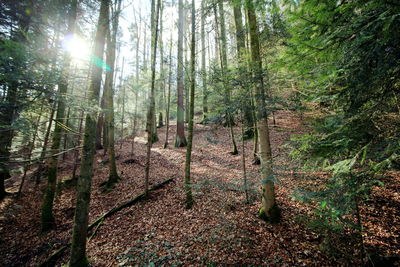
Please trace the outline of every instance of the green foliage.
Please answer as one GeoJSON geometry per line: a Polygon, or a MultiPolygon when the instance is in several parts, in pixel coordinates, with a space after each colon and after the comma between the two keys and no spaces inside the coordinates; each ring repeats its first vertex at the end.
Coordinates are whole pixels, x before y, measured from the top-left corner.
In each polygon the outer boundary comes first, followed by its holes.
{"type": "Polygon", "coordinates": [[[305,168],[323,170],[331,173],[331,177],[320,192],[299,191],[294,194],[296,198],[303,201],[312,200],[318,203],[312,227],[318,228],[326,234],[339,231],[345,227],[361,230],[356,220],[357,207],[362,200],[368,197],[372,187],[384,185],[377,179],[388,169],[399,168],[400,142],[400,110],[399,105],[400,89],[400,30],[396,25],[400,25],[400,6],[387,1],[375,0],[347,1],[309,0],[290,4],[287,13],[291,26],[289,30],[291,37],[282,56],[281,66],[289,67],[301,88],[301,97],[303,101],[319,102],[325,108],[325,112],[318,114],[312,123],[313,129],[310,133],[293,138],[291,157],[304,163],[305,168]]]}
{"type": "Polygon", "coordinates": [[[23,89],[20,96],[25,98],[18,99],[20,102],[24,100],[31,100],[41,94],[48,94],[48,88],[54,85],[58,77],[58,73],[54,70],[51,72],[47,67],[51,59],[52,58],[44,57],[36,43],[28,45],[13,40],[1,39],[0,42],[0,84],[5,87],[16,86],[23,89]]]}
{"type": "Polygon", "coordinates": [[[296,140],[298,145],[292,154],[306,160],[321,161],[328,160],[328,164],[352,158],[364,147],[368,144],[369,150],[364,152],[364,161],[369,160],[369,166],[380,171],[390,166],[394,167],[399,153],[400,111],[398,102],[400,78],[400,48],[398,44],[400,40],[400,30],[394,26],[400,24],[400,7],[383,1],[358,1],[338,3],[332,1],[302,1],[296,10],[289,12],[293,25],[290,30],[292,37],[286,52],[289,60],[287,62],[294,72],[302,78],[305,100],[319,100],[330,106],[330,113],[315,121],[313,132],[296,140]]]}

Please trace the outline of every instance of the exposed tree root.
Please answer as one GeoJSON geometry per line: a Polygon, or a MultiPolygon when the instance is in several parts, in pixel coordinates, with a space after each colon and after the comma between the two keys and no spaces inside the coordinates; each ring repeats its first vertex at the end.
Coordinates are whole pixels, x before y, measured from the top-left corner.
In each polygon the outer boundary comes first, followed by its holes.
{"type": "MultiPolygon", "coordinates": [[[[108,211],[88,226],[88,235],[94,229],[93,233],[90,236],[89,241],[95,235],[98,229],[105,219],[112,216],[112,215],[125,208],[132,206],[140,201],[145,199],[145,193],[138,194],[139,195],[108,211]]],[[[43,262],[38,266],[43,267],[53,267],[56,263],[59,258],[63,255],[64,251],[70,247],[71,243],[68,243],[55,251],[43,262]]],[[[171,178],[163,182],[152,187],[149,191],[154,191],[159,189],[168,184],[174,180],[174,178],[171,178]]]]}

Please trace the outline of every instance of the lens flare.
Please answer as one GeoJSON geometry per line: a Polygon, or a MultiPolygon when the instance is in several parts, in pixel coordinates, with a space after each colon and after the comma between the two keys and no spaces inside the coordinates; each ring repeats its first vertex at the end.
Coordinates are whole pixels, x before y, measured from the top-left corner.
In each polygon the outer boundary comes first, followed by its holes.
{"type": "Polygon", "coordinates": [[[89,46],[85,40],[76,35],[67,35],[64,39],[62,43],[63,48],[70,53],[71,57],[78,60],[89,60],[90,50],[89,46]]]}

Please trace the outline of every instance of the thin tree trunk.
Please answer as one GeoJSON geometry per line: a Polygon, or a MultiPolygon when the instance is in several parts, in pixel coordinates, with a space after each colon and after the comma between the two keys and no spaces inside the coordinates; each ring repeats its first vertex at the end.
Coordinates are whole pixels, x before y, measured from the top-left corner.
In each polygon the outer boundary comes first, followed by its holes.
{"type": "Polygon", "coordinates": [[[169,121],[170,113],[170,102],[171,94],[172,74],[172,33],[171,36],[170,42],[169,59],[169,65],[168,84],[167,104],[166,111],[166,133],[165,138],[164,149],[168,147],[169,132],[170,120],[169,121]]]}
{"type": "MultiPolygon", "coordinates": [[[[74,162],[72,175],[72,179],[75,180],[77,179],[76,174],[79,158],[79,151],[77,148],[74,152],[74,162]]],[[[81,112],[79,126],[79,135],[77,136],[76,145],[75,147],[80,147],[81,141],[82,132],[83,124],[83,118],[84,114],[83,109],[81,112]]],[[[85,96],[86,98],[86,94],[85,92],[85,96]]]]}
{"type": "MultiPolygon", "coordinates": [[[[221,65],[223,78],[224,94],[224,99],[227,110],[230,106],[230,93],[227,84],[226,78],[225,76],[227,68],[228,61],[227,60],[227,48],[226,33],[225,18],[223,4],[222,0],[219,0],[218,3],[219,14],[221,38],[221,65]]],[[[226,110],[226,118],[228,126],[230,129],[230,133],[232,145],[232,149],[231,154],[236,156],[238,153],[237,145],[235,139],[233,128],[233,123],[234,125],[232,113],[226,110]]]]}
{"type": "MultiPolygon", "coordinates": [[[[105,114],[105,122],[107,130],[108,138],[109,173],[107,185],[108,188],[111,188],[114,184],[120,180],[120,178],[117,172],[116,161],[115,157],[114,122],[114,107],[113,98],[114,92],[113,87],[113,83],[115,63],[116,39],[118,31],[119,20],[119,16],[121,11],[121,0],[117,0],[117,7],[115,11],[112,15],[112,29],[108,29],[106,64],[112,69],[106,73],[105,86],[104,85],[105,102],[105,106],[107,110],[105,114]]],[[[122,77],[121,80],[122,83],[122,77]]]]}
{"type": "Polygon", "coordinates": [[[18,194],[16,195],[20,196],[22,189],[24,185],[27,173],[30,170],[31,164],[32,153],[35,147],[36,138],[38,134],[39,126],[42,115],[43,110],[43,106],[41,106],[40,110],[35,126],[34,134],[27,153],[27,162],[24,168],[24,171],[20,186],[19,185],[18,194]]]}
{"type": "MultiPolygon", "coordinates": [[[[76,147],[80,147],[82,136],[83,126],[84,114],[84,110],[82,109],[80,114],[79,127],[79,135],[77,136],[76,143],[76,147]]],[[[76,173],[79,162],[79,158],[80,152],[77,148],[74,152],[74,161],[72,177],[73,180],[77,180],[77,178],[76,173]]],[[[92,65],[90,65],[89,68],[87,78],[87,80],[89,80],[91,76],[92,65]]],[[[87,93],[85,90],[84,95],[84,99],[86,99],[87,93]]]]}
{"type": "MultiPolygon", "coordinates": [[[[80,169],[80,175],[78,179],[77,190],[77,196],[72,238],[70,263],[70,267],[80,267],[89,265],[86,256],[87,227],[88,225],[88,211],[90,202],[90,198],[93,170],[93,165],[95,150],[96,118],[98,114],[87,114],[86,116],[81,166],[80,169]]],[[[95,39],[95,43],[93,55],[102,61],[104,49],[107,30],[107,23],[109,23],[109,0],[101,0],[100,13],[95,39]]],[[[92,65],[91,81],[89,93],[89,105],[96,105],[98,102],[101,84],[102,66],[92,65]]]]}
{"type": "Polygon", "coordinates": [[[150,164],[151,154],[151,150],[153,138],[152,134],[153,132],[153,127],[155,127],[154,121],[155,105],[155,81],[156,63],[158,32],[159,12],[160,10],[161,0],[157,0],[157,5],[155,7],[155,2],[156,0],[152,0],[151,27],[151,40],[152,38],[151,47],[151,70],[152,74],[151,83],[151,87],[149,99],[150,104],[148,108],[147,119],[147,125],[146,125],[148,137],[147,140],[146,158],[145,173],[145,195],[148,195],[149,178],[150,164]]]}
{"type": "Polygon", "coordinates": [[[184,21],[183,10],[183,0],[179,0],[178,5],[178,11],[179,15],[178,22],[178,38],[177,73],[177,130],[175,142],[175,147],[183,147],[187,145],[187,143],[184,131],[184,117],[183,94],[184,87],[183,80],[183,25],[184,21]]]}
{"type": "Polygon", "coordinates": [[[101,98],[101,109],[100,113],[98,117],[96,128],[96,143],[95,145],[97,150],[105,149],[104,150],[105,155],[107,152],[107,147],[106,147],[102,145],[106,143],[104,141],[107,137],[106,136],[106,128],[104,124],[104,119],[105,99],[105,94],[103,90],[103,94],[101,98]],[[103,142],[102,141],[103,138],[103,142]]]}
{"type": "MultiPolygon", "coordinates": [[[[61,139],[64,125],[65,125],[65,114],[66,104],[65,99],[68,88],[68,79],[70,68],[71,58],[67,51],[65,52],[62,73],[58,84],[59,92],[58,92],[56,121],[53,134],[51,150],[52,152],[52,156],[49,160],[48,165],[48,181],[41,209],[41,227],[42,233],[51,229],[55,226],[55,221],[53,213],[53,208],[55,192],[57,180],[58,159],[58,155],[61,143],[61,139]]],[[[72,35],[74,32],[77,13],[77,0],[70,1],[68,29],[65,36],[72,35]]]]}
{"type": "Polygon", "coordinates": [[[267,111],[265,110],[266,105],[263,76],[262,63],[260,52],[260,46],[258,36],[259,35],[257,21],[252,0],[246,2],[247,7],[248,19],[250,34],[252,68],[254,77],[257,83],[255,87],[255,92],[257,112],[257,122],[259,138],[259,152],[261,160],[262,188],[262,204],[259,213],[260,217],[270,222],[275,222],[279,221],[280,215],[280,211],[275,201],[274,175],[273,170],[272,155],[269,132],[267,111]]]}
{"type": "MultiPolygon", "coordinates": [[[[164,126],[163,112],[163,107],[165,107],[165,83],[164,62],[164,51],[162,33],[163,35],[163,21],[164,20],[160,19],[159,45],[160,51],[160,82],[161,82],[159,90],[158,99],[158,108],[159,112],[158,123],[158,127],[160,128],[164,126]]],[[[160,12],[160,18],[164,17],[163,16],[164,5],[162,4],[161,3],[160,12]]]]}
{"type": "MultiPolygon", "coordinates": [[[[233,3],[233,7],[235,23],[236,33],[236,38],[238,61],[238,71],[239,79],[242,79],[242,73],[246,73],[241,69],[247,69],[246,55],[245,36],[245,31],[243,25],[241,7],[240,3],[233,3]]],[[[249,139],[253,138],[254,134],[254,122],[252,112],[253,109],[252,104],[251,97],[246,97],[247,100],[244,106],[245,131],[244,136],[245,139],[249,139]]],[[[251,96],[251,91],[246,95],[251,96]]]]}
{"type": "Polygon", "coordinates": [[[188,140],[186,153],[185,170],[185,181],[186,203],[186,208],[190,209],[193,205],[193,199],[191,187],[190,167],[191,163],[191,156],[193,143],[194,113],[195,82],[195,39],[195,0],[192,0],[192,27],[191,50],[191,70],[190,68],[191,73],[190,100],[189,112],[188,133],[188,140]]]}
{"type": "Polygon", "coordinates": [[[206,66],[206,57],[205,36],[205,25],[206,15],[205,4],[206,6],[205,0],[202,0],[201,5],[201,45],[202,55],[201,62],[202,74],[203,104],[203,118],[202,122],[203,124],[207,124],[208,102],[207,81],[206,66]]]}
{"type": "Polygon", "coordinates": [[[145,24],[144,27],[144,35],[143,44],[144,48],[143,55],[143,71],[146,72],[147,72],[147,49],[146,51],[147,47],[147,30],[146,23],[143,24],[145,24]]]}
{"type": "Polygon", "coordinates": [[[184,37],[183,49],[184,55],[184,86],[184,98],[185,102],[184,106],[185,116],[185,120],[184,118],[185,123],[188,123],[189,119],[189,96],[190,92],[189,77],[190,74],[188,70],[189,70],[188,53],[188,49],[189,45],[186,36],[189,36],[189,32],[187,19],[188,17],[187,13],[188,13],[187,7],[188,5],[187,0],[184,0],[184,29],[183,33],[184,37]]]}
{"type": "Polygon", "coordinates": [[[122,63],[122,67],[120,77],[120,90],[122,86],[122,108],[121,125],[121,135],[120,146],[120,150],[122,149],[124,134],[124,129],[125,111],[125,86],[122,85],[123,81],[123,75],[125,63],[125,57],[123,57],[122,63]]]}
{"type": "Polygon", "coordinates": [[[246,203],[249,203],[248,189],[247,178],[246,167],[246,163],[245,144],[245,139],[244,120],[244,114],[243,109],[241,113],[242,115],[241,131],[242,137],[241,139],[242,143],[242,162],[243,178],[245,194],[246,199],[246,203]]]}
{"type": "MultiPolygon", "coordinates": [[[[219,29],[218,14],[216,5],[213,5],[214,21],[215,26],[214,39],[215,45],[214,43],[215,49],[215,55],[214,60],[215,60],[214,64],[216,67],[218,63],[218,61],[220,65],[222,63],[221,54],[221,49],[219,39],[219,29]]],[[[222,66],[221,67],[222,69],[222,66]]]]}
{"type": "Polygon", "coordinates": [[[136,71],[136,76],[135,80],[136,80],[135,100],[134,120],[133,133],[133,134],[131,150],[132,156],[134,152],[134,151],[135,139],[134,141],[137,131],[137,125],[138,107],[139,87],[139,66],[140,68],[139,61],[139,56],[140,36],[139,31],[140,29],[141,19],[138,21],[140,21],[139,25],[137,22],[136,17],[135,15],[136,32],[137,36],[136,43],[136,68],[135,73],[136,71]]]}
{"type": "MultiPolygon", "coordinates": [[[[67,131],[64,131],[64,137],[63,150],[66,151],[68,146],[70,145],[68,141],[69,139],[69,135],[67,131]]],[[[66,118],[66,122],[65,124],[67,129],[71,128],[70,127],[70,120],[71,108],[69,107],[68,106],[66,118]]],[[[71,87],[71,91],[70,94],[73,95],[74,87],[71,87]]],[[[67,153],[64,153],[63,156],[63,160],[65,160],[67,153]]],[[[75,66],[74,70],[76,73],[77,69],[76,66],[75,66]]]]}
{"type": "Polygon", "coordinates": [[[45,165],[44,160],[46,156],[48,142],[50,137],[50,134],[54,117],[57,103],[55,100],[54,102],[50,109],[50,115],[48,123],[48,125],[44,139],[42,147],[42,150],[39,159],[39,165],[35,175],[35,182],[37,186],[40,182],[41,177],[43,172],[45,168],[45,165]]]}

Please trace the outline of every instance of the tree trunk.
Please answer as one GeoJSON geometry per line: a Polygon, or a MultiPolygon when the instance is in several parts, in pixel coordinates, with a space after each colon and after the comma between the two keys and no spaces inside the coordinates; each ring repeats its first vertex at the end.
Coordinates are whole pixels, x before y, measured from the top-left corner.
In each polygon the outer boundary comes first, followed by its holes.
{"type": "Polygon", "coordinates": [[[184,0],[184,27],[183,34],[184,38],[183,49],[184,57],[183,61],[184,67],[183,66],[184,72],[184,83],[184,101],[185,99],[184,109],[185,113],[184,120],[185,123],[188,123],[189,119],[189,103],[190,85],[189,81],[190,71],[188,71],[190,67],[189,65],[188,56],[188,50],[189,44],[187,38],[188,35],[189,37],[189,31],[187,17],[188,19],[188,5],[187,0],[184,0]]]}
{"type": "MultiPolygon", "coordinates": [[[[86,115],[82,157],[80,171],[80,175],[78,179],[77,190],[77,196],[72,238],[70,263],[70,267],[74,267],[89,266],[86,256],[87,229],[88,223],[88,209],[89,209],[94,157],[95,151],[96,118],[98,114],[88,114],[86,115]]],[[[95,38],[95,42],[93,54],[96,58],[102,60],[104,51],[105,41],[107,30],[107,23],[109,23],[109,0],[101,0],[100,14],[95,38]]],[[[92,68],[91,81],[89,93],[89,105],[97,105],[99,97],[101,82],[102,70],[102,66],[96,66],[92,60],[92,68]]]]}
{"type": "MultiPolygon", "coordinates": [[[[239,79],[241,79],[241,74],[246,72],[240,70],[247,69],[246,54],[245,37],[245,31],[243,25],[242,19],[241,4],[233,4],[234,17],[235,21],[236,35],[237,53],[238,61],[239,79]]],[[[247,139],[253,138],[254,134],[254,122],[252,112],[253,108],[251,98],[251,92],[248,92],[246,99],[246,103],[244,105],[244,124],[245,122],[244,138],[247,139]]]]}
{"type": "Polygon", "coordinates": [[[156,125],[154,124],[155,104],[155,81],[156,63],[158,31],[159,13],[161,2],[161,0],[157,0],[157,6],[154,5],[156,0],[152,0],[151,5],[152,5],[151,20],[151,37],[152,41],[151,44],[151,70],[152,74],[151,83],[151,87],[149,99],[150,104],[148,108],[147,119],[147,126],[146,124],[148,138],[147,139],[146,159],[145,172],[145,195],[148,195],[149,178],[150,164],[151,154],[151,150],[153,138],[152,133],[153,133],[153,129],[156,125]]]}
{"type": "MultiPolygon", "coordinates": [[[[226,33],[225,18],[223,5],[223,1],[219,0],[218,3],[219,14],[220,24],[221,54],[221,65],[223,78],[224,94],[224,101],[227,110],[230,106],[230,94],[225,76],[227,68],[228,61],[227,60],[227,46],[226,33]]],[[[238,153],[237,145],[235,139],[233,128],[234,121],[231,112],[225,111],[226,119],[228,126],[230,129],[230,133],[232,145],[232,149],[231,154],[236,156],[238,153]]]]}
{"type": "MultiPolygon", "coordinates": [[[[122,108],[121,125],[121,132],[120,149],[122,149],[123,140],[124,134],[124,129],[125,111],[125,86],[121,85],[123,84],[123,75],[125,62],[125,58],[123,57],[122,63],[122,67],[120,77],[120,90],[122,86],[122,108]]],[[[109,143],[108,145],[110,145],[109,143]]]]}
{"type": "Polygon", "coordinates": [[[138,21],[140,21],[139,25],[137,22],[136,17],[135,15],[136,32],[137,36],[136,37],[136,68],[135,73],[136,75],[135,80],[136,84],[135,95],[135,102],[134,119],[132,144],[131,149],[132,147],[132,156],[133,154],[135,142],[134,141],[137,131],[137,125],[138,107],[139,87],[139,67],[140,69],[139,60],[139,55],[140,37],[139,30],[140,32],[141,19],[138,21]]]}
{"type": "MultiPolygon", "coordinates": [[[[52,155],[48,163],[48,181],[41,209],[41,227],[42,233],[51,229],[55,226],[55,221],[53,213],[53,207],[57,178],[58,160],[58,156],[61,143],[61,139],[64,125],[65,125],[65,114],[66,104],[65,99],[68,89],[68,79],[70,68],[71,58],[68,52],[65,51],[63,67],[60,79],[58,83],[59,92],[58,92],[56,120],[53,134],[51,150],[52,155]]],[[[68,28],[65,37],[71,36],[74,32],[77,13],[77,0],[72,0],[70,3],[68,28]]]]}
{"type": "MultiPolygon", "coordinates": [[[[74,162],[72,175],[72,179],[75,180],[77,179],[76,172],[78,166],[79,156],[79,149],[76,149],[74,152],[74,162]]],[[[75,147],[79,147],[81,143],[81,139],[83,124],[83,119],[84,113],[82,110],[81,112],[79,126],[79,133],[76,140],[76,144],[75,147]]],[[[85,92],[85,96],[86,98],[86,94],[85,92]]]]}
{"type": "Polygon", "coordinates": [[[249,203],[248,187],[247,180],[246,163],[245,144],[245,139],[244,120],[244,114],[243,109],[241,113],[242,115],[241,131],[242,137],[242,158],[242,162],[243,178],[245,194],[246,199],[246,203],[249,203]]]}
{"type": "MultiPolygon", "coordinates": [[[[165,108],[165,83],[164,62],[164,51],[162,33],[163,35],[163,21],[164,20],[160,19],[159,41],[160,59],[160,84],[158,96],[158,108],[159,112],[158,123],[158,127],[160,128],[164,126],[163,109],[164,106],[165,108]]],[[[162,3],[161,5],[160,10],[160,18],[164,17],[163,16],[163,12],[164,8],[162,3]]]]}
{"type": "Polygon", "coordinates": [[[56,103],[55,100],[53,104],[50,108],[50,115],[47,128],[42,147],[42,150],[39,159],[39,163],[35,176],[35,182],[37,186],[40,182],[41,177],[43,172],[45,168],[45,163],[44,161],[46,156],[48,141],[49,143],[50,134],[54,117],[56,108],[56,103]]]}
{"type": "MultiPolygon", "coordinates": [[[[69,133],[66,131],[64,131],[63,138],[64,136],[63,145],[63,150],[66,151],[70,144],[69,143],[69,133]]],[[[66,122],[65,124],[67,129],[70,129],[71,125],[70,120],[71,109],[72,108],[68,107],[66,117],[66,122]]],[[[65,160],[67,155],[67,153],[64,153],[63,156],[63,160],[65,160]]],[[[73,95],[74,87],[71,87],[71,91],[70,94],[73,95]]],[[[74,69],[75,73],[77,70],[76,66],[74,69]]]]}
{"type": "Polygon", "coordinates": [[[169,119],[170,115],[170,102],[171,94],[172,74],[172,35],[170,41],[169,60],[169,65],[168,84],[167,102],[166,111],[166,133],[165,138],[164,149],[168,147],[169,129],[170,123],[169,119]]]}
{"type": "Polygon", "coordinates": [[[280,211],[275,201],[274,176],[273,170],[272,155],[268,124],[268,119],[266,107],[265,93],[263,77],[262,62],[260,55],[259,43],[258,34],[259,36],[257,21],[252,0],[246,1],[250,33],[251,55],[251,65],[256,84],[255,89],[255,93],[257,112],[257,127],[259,138],[259,152],[261,161],[262,187],[262,204],[259,213],[260,217],[270,222],[277,222],[280,218],[280,211]]]}
{"type": "Polygon", "coordinates": [[[32,153],[35,147],[36,138],[38,134],[40,121],[42,116],[43,108],[43,106],[41,106],[40,110],[35,126],[34,134],[32,138],[32,140],[29,145],[29,149],[28,150],[26,159],[27,161],[26,165],[24,167],[23,177],[22,178],[21,183],[18,190],[18,196],[20,196],[22,189],[23,188],[27,173],[29,170],[31,166],[31,163],[32,153]]]}
{"type": "Polygon", "coordinates": [[[195,0],[192,0],[192,27],[191,50],[191,67],[190,69],[191,73],[190,78],[191,83],[190,90],[189,118],[188,127],[188,140],[186,153],[185,170],[185,181],[186,203],[186,208],[191,208],[193,205],[193,199],[191,187],[190,169],[191,161],[191,156],[193,143],[194,113],[194,108],[195,86],[195,27],[195,0]]]}
{"type": "Polygon", "coordinates": [[[215,46],[214,64],[216,67],[219,61],[220,65],[222,61],[221,56],[220,50],[221,50],[220,46],[219,37],[219,30],[218,15],[217,8],[215,4],[214,3],[213,8],[215,29],[214,38],[214,42],[215,42],[214,46],[215,46]]]}
{"type": "Polygon", "coordinates": [[[179,18],[178,19],[178,39],[177,72],[177,130],[175,142],[175,147],[183,147],[187,145],[187,143],[184,131],[184,117],[183,94],[184,87],[183,80],[183,25],[184,21],[183,10],[183,0],[179,0],[178,5],[179,18]]]}
{"type": "Polygon", "coordinates": [[[101,111],[98,117],[96,128],[96,142],[95,147],[96,145],[96,150],[99,150],[104,149],[105,152],[103,153],[106,153],[107,149],[103,144],[105,144],[104,140],[107,138],[106,133],[106,129],[104,121],[104,111],[103,111],[106,107],[105,106],[105,93],[103,90],[103,94],[101,100],[101,107],[102,111],[101,111]],[[103,143],[102,141],[103,139],[103,143]]]}
{"type": "Polygon", "coordinates": [[[119,16],[121,11],[121,0],[117,0],[117,7],[115,11],[112,15],[112,29],[108,30],[106,61],[107,66],[109,66],[111,70],[106,72],[106,76],[104,89],[105,99],[105,105],[106,109],[105,116],[105,122],[107,130],[108,149],[109,163],[109,175],[107,185],[108,188],[111,188],[114,184],[120,180],[117,171],[115,155],[114,124],[114,108],[113,97],[114,93],[113,86],[113,82],[115,67],[115,62],[116,40],[118,29],[119,20],[119,16]]]}
{"type": "Polygon", "coordinates": [[[202,56],[201,60],[202,76],[203,98],[203,118],[202,122],[203,124],[207,124],[208,102],[207,81],[206,66],[206,56],[205,35],[205,31],[206,9],[205,4],[206,6],[205,0],[202,0],[201,5],[201,44],[202,56]]]}

